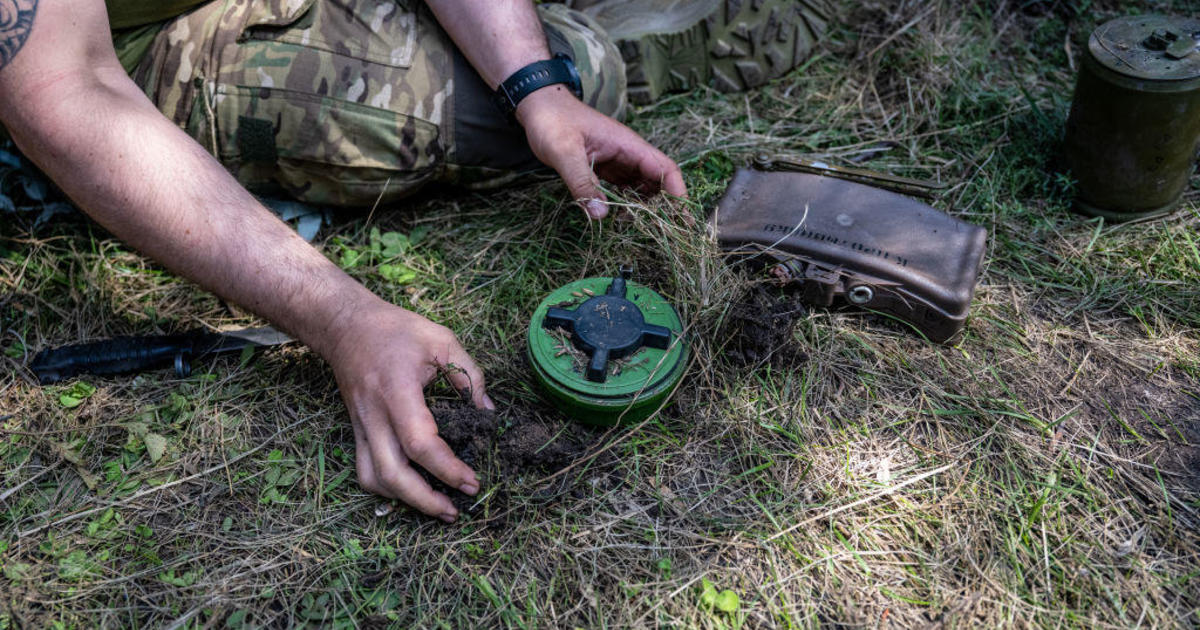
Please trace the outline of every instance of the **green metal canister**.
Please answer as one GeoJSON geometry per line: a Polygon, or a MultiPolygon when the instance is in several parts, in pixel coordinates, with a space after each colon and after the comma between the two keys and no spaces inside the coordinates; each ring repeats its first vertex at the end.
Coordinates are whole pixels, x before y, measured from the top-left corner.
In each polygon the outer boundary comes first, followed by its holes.
{"type": "Polygon", "coordinates": [[[631,280],[632,269],[624,267],[619,275],[609,278],[587,278],[570,283],[548,295],[534,312],[528,333],[527,352],[535,379],[546,399],[574,419],[591,424],[608,425],[636,423],[648,417],[666,404],[683,377],[689,356],[689,348],[682,335],[683,325],[675,309],[658,293],[631,280]]]}
{"type": "Polygon", "coordinates": [[[1075,209],[1081,213],[1121,221],[1164,215],[1177,208],[1195,166],[1200,140],[1200,20],[1156,15],[1122,17],[1103,24],[1092,33],[1080,72],[1065,137],[1066,161],[1078,183],[1075,209]]]}

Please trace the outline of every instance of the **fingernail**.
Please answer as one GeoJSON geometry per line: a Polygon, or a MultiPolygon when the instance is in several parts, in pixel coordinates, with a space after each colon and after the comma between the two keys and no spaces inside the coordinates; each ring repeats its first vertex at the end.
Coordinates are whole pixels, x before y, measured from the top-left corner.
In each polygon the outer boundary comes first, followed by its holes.
{"type": "Polygon", "coordinates": [[[586,211],[590,218],[595,219],[600,219],[606,216],[608,212],[607,204],[597,199],[592,199],[587,202],[586,207],[586,211]]]}
{"type": "Polygon", "coordinates": [[[459,490],[464,493],[470,495],[474,495],[478,492],[479,488],[477,483],[465,483],[459,486],[459,490]]]}
{"type": "Polygon", "coordinates": [[[482,398],[484,408],[492,411],[496,411],[496,405],[488,395],[484,394],[482,398]]]}
{"type": "Polygon", "coordinates": [[[457,515],[453,513],[445,513],[439,516],[440,519],[447,523],[454,523],[457,517],[457,515]]]}

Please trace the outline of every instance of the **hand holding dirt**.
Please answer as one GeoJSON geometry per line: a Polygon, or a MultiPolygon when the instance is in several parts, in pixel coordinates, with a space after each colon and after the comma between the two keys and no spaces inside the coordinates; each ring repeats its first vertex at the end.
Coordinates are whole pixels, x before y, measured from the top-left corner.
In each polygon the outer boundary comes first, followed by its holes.
{"type": "Polygon", "coordinates": [[[433,489],[414,467],[414,463],[451,487],[473,496],[480,488],[475,472],[458,458],[438,434],[436,424],[424,401],[423,388],[443,371],[456,389],[470,391],[473,403],[480,408],[495,408],[485,393],[484,377],[450,330],[406,310],[383,302],[353,316],[351,325],[345,327],[328,359],[333,368],[353,424],[356,444],[356,461],[359,484],[366,490],[400,500],[429,515],[452,523],[459,513],[447,496],[433,489]]]}

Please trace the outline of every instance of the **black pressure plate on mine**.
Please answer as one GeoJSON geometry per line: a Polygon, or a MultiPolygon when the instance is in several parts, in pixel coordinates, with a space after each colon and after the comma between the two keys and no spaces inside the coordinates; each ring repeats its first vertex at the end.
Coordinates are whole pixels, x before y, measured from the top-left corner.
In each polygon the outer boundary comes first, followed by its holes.
{"type": "Polygon", "coordinates": [[[586,422],[608,425],[640,421],[661,407],[683,376],[689,350],[681,337],[682,323],[675,309],[658,293],[631,280],[632,268],[622,267],[618,276],[588,278],[573,282],[553,292],[540,304],[531,321],[528,337],[528,353],[536,379],[549,400],[569,415],[586,422]]]}

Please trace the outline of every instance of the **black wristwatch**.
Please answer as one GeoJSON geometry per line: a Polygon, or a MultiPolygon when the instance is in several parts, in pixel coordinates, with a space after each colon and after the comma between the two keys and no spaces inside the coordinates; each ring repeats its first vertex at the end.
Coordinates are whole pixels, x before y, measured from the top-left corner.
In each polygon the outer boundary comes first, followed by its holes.
{"type": "Polygon", "coordinates": [[[503,113],[512,118],[519,103],[526,97],[541,88],[556,84],[566,84],[577,97],[582,99],[582,86],[579,74],[571,58],[560,52],[551,59],[532,63],[516,71],[499,86],[494,95],[495,104],[503,113]]]}

